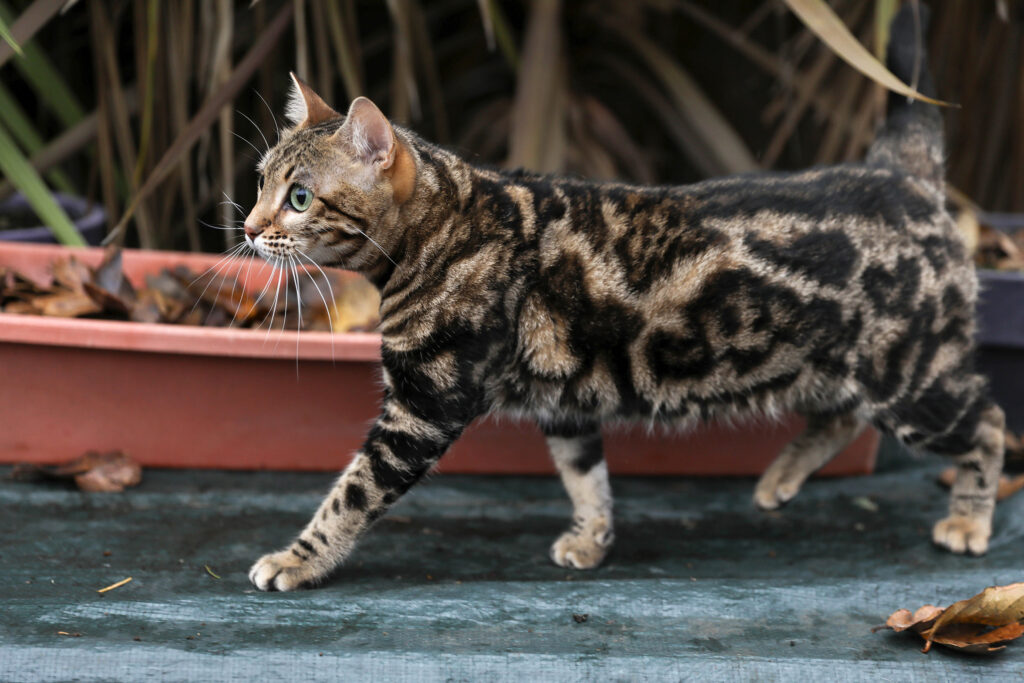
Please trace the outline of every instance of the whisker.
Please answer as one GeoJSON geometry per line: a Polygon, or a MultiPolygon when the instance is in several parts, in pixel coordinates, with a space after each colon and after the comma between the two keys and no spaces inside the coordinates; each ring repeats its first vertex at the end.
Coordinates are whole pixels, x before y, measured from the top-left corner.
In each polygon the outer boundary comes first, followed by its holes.
{"type": "Polygon", "coordinates": [[[242,206],[238,203],[230,199],[230,198],[226,193],[222,192],[225,198],[226,202],[220,202],[219,205],[227,203],[233,206],[243,216],[247,215],[246,214],[242,206]]]}
{"type": "MultiPolygon", "coordinates": [[[[286,329],[288,312],[289,307],[287,299],[288,297],[288,282],[290,275],[283,257],[280,257],[281,268],[284,278],[284,284],[283,317],[281,327],[281,332],[284,333],[286,329]]],[[[276,350],[281,340],[282,335],[275,340],[274,350],[276,350]]]]}
{"type": "Polygon", "coordinates": [[[232,135],[242,141],[249,145],[257,154],[259,159],[263,154],[253,143],[237,133],[232,130],[232,135]]]}
{"type": "MultiPolygon", "coordinates": [[[[245,246],[244,242],[229,250],[221,259],[202,273],[189,283],[188,288],[190,289],[197,282],[208,275],[212,271],[218,268],[224,263],[237,255],[241,248],[245,246]]],[[[212,277],[202,292],[193,305],[190,313],[194,311],[200,301],[213,281],[212,277]]]]}
{"type": "Polygon", "coordinates": [[[349,225],[377,247],[380,251],[392,264],[396,266],[398,265],[390,255],[372,238],[360,229],[354,225],[349,224],[349,225]]]}
{"type": "MultiPolygon", "coordinates": [[[[205,227],[212,229],[218,230],[231,231],[238,231],[243,228],[240,227],[217,226],[205,222],[200,219],[197,219],[197,222],[205,227]]],[[[239,220],[238,223],[242,223],[239,220]]]]}
{"type": "MultiPolygon", "coordinates": [[[[227,327],[232,327],[236,321],[240,307],[243,298],[235,296],[238,284],[239,277],[241,276],[241,266],[238,268],[232,285],[231,294],[232,303],[234,307],[232,318],[227,327]]],[[[252,260],[252,256],[250,253],[248,261],[248,267],[251,267],[252,260]]],[[[243,283],[243,294],[245,292],[243,283]]]]}
{"type": "Polygon", "coordinates": [[[289,254],[289,259],[294,277],[294,285],[298,306],[298,326],[296,332],[296,377],[298,380],[299,374],[299,342],[302,325],[302,302],[299,287],[299,278],[296,264],[297,260],[295,256],[289,254]]]}
{"type": "Polygon", "coordinates": [[[273,305],[270,310],[270,321],[264,343],[269,340],[270,333],[273,328],[278,298],[280,293],[281,275],[281,271],[278,265],[279,257],[275,256],[273,258],[272,264],[278,272],[277,284],[275,289],[275,293],[273,305]]]}
{"type": "Polygon", "coordinates": [[[255,94],[259,97],[266,107],[269,113],[274,124],[277,137],[277,141],[280,142],[280,129],[275,115],[272,109],[267,102],[263,97],[258,90],[254,89],[255,94]]]}
{"type": "MultiPolygon", "coordinates": [[[[259,126],[247,115],[240,111],[236,110],[236,112],[248,121],[256,130],[260,135],[263,140],[268,152],[270,147],[270,146],[266,138],[263,134],[259,126]]],[[[260,151],[253,146],[262,158],[263,154],[260,151]]]]}
{"type": "MultiPolygon", "coordinates": [[[[332,305],[328,305],[327,301],[314,276],[307,269],[303,268],[303,272],[307,274],[317,291],[325,307],[329,322],[331,338],[332,364],[335,363],[334,332],[334,327],[332,313],[332,305]]],[[[300,250],[296,250],[297,254],[305,258],[317,268],[324,277],[326,284],[331,290],[332,303],[334,301],[333,290],[329,279],[319,265],[308,256],[300,250]]]]}

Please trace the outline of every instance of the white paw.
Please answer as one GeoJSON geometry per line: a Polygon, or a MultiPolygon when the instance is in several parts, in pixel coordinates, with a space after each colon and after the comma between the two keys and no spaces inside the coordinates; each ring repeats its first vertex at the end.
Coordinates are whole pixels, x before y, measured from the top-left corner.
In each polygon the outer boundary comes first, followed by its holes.
{"type": "Polygon", "coordinates": [[[933,539],[934,543],[949,550],[954,553],[960,554],[968,552],[974,555],[982,555],[988,550],[988,543],[991,533],[991,525],[988,520],[956,515],[952,515],[937,522],[933,529],[933,539]]]}
{"type": "Polygon", "coordinates": [[[249,579],[259,589],[265,591],[289,591],[313,586],[323,577],[317,569],[294,554],[289,550],[264,555],[253,565],[249,572],[249,579]]]}
{"type": "Polygon", "coordinates": [[[773,472],[769,469],[756,485],[754,495],[754,502],[761,510],[775,510],[792,500],[799,491],[803,482],[803,479],[785,479],[784,473],[773,472]]]}
{"type": "Polygon", "coordinates": [[[580,569],[593,569],[600,565],[614,541],[614,534],[606,522],[602,519],[585,524],[581,529],[567,532],[561,535],[551,547],[550,554],[552,561],[559,566],[580,569]]]}

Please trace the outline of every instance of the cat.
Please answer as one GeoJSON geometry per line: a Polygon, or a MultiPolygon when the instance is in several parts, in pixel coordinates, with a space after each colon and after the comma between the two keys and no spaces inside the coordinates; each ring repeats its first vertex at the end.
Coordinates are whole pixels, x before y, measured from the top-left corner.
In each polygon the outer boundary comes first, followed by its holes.
{"type": "MultiPolygon", "coordinates": [[[[806,417],[808,429],[784,450],[756,485],[755,503],[769,510],[790,501],[806,479],[870,424],[914,447],[956,457],[949,515],[934,526],[933,541],[953,552],[981,554],[987,550],[1003,453],[1004,413],[989,397],[985,380],[972,369],[976,275],[950,215],[944,209],[942,120],[934,107],[891,94],[886,119],[864,162],[789,173],[757,173],[674,187],[644,187],[481,168],[390,123],[371,101],[360,96],[342,117],[296,76],[287,116],[294,124],[260,162],[259,196],[244,224],[247,242],[268,261],[295,259],[362,272],[379,290],[384,388],[381,411],[367,438],[304,530],[289,547],[258,559],[248,576],[260,590],[288,590],[318,585],[346,558],[360,535],[429,470],[475,417],[494,412],[536,420],[573,504],[572,525],[551,546],[551,559],[561,567],[598,567],[613,543],[612,497],[599,428],[603,422],[630,419],[688,426],[702,420],[793,411],[806,417]]],[[[916,22],[907,4],[892,23],[889,68],[906,82],[914,77],[916,22]]],[[[926,73],[918,85],[927,95],[935,91],[926,73]]]]}

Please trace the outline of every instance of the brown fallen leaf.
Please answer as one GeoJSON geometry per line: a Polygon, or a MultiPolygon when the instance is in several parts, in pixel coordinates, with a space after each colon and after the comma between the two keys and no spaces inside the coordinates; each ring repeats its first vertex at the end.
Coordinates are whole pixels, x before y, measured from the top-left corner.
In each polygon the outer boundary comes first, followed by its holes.
{"type": "Polygon", "coordinates": [[[120,451],[103,452],[89,451],[84,455],[62,465],[51,467],[23,463],[14,466],[9,478],[20,481],[30,481],[44,479],[72,479],[80,490],[93,492],[121,492],[124,488],[138,485],[141,481],[141,466],[128,455],[120,451]]]}
{"type": "Polygon", "coordinates": [[[53,261],[45,281],[5,266],[0,269],[0,311],[11,313],[64,317],[89,317],[98,319],[220,327],[296,329],[301,318],[303,331],[371,331],[378,324],[379,294],[366,280],[345,278],[333,271],[296,269],[287,279],[265,284],[264,288],[246,289],[248,270],[229,276],[212,269],[199,274],[183,266],[148,275],[138,289],[123,275],[121,250],[111,245],[104,253],[102,262],[94,269],[70,256],[53,261]]]}
{"type": "Polygon", "coordinates": [[[337,332],[366,331],[374,329],[379,322],[380,295],[377,289],[365,279],[360,278],[352,280],[338,290],[331,306],[332,310],[331,314],[333,330],[337,332]]]}
{"type": "Polygon", "coordinates": [[[89,296],[83,293],[72,291],[67,291],[59,293],[35,298],[30,302],[42,315],[56,317],[76,317],[98,313],[102,310],[89,296]]]}
{"type": "Polygon", "coordinates": [[[874,630],[887,628],[896,631],[912,630],[926,640],[922,652],[928,652],[933,642],[961,651],[973,653],[990,653],[1004,648],[1008,642],[1024,635],[1024,582],[990,587],[971,598],[957,602],[947,608],[925,605],[912,614],[906,609],[898,610],[891,615],[884,626],[874,630]]]}
{"type": "Polygon", "coordinates": [[[55,260],[52,266],[52,272],[56,283],[74,292],[84,294],[84,283],[92,279],[92,273],[88,266],[80,262],[72,256],[55,260]]]}

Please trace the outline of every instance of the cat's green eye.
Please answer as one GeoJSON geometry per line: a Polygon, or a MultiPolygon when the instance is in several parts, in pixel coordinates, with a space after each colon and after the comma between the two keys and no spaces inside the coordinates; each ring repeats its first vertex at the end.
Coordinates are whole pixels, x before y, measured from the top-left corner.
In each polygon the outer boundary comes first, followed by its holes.
{"type": "Polygon", "coordinates": [[[258,191],[262,191],[264,184],[264,177],[265,176],[262,175],[258,176],[258,191]]]}
{"type": "Polygon", "coordinates": [[[313,198],[313,194],[309,189],[295,183],[290,190],[289,200],[292,208],[300,212],[307,210],[310,206],[313,198]]]}

